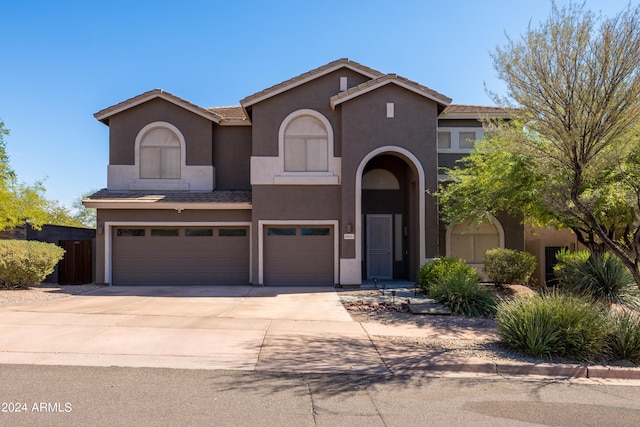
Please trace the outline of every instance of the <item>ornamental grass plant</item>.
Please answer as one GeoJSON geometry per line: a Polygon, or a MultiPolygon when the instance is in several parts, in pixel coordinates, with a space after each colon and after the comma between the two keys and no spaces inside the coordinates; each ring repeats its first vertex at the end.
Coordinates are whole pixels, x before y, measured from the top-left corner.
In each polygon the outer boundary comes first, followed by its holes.
{"type": "Polygon", "coordinates": [[[431,285],[429,293],[432,298],[438,302],[446,306],[454,315],[462,315],[468,317],[475,317],[490,316],[495,314],[496,304],[493,294],[489,291],[479,286],[479,279],[477,275],[473,276],[468,274],[463,270],[458,270],[446,275],[431,285]]]}
{"type": "Polygon", "coordinates": [[[620,311],[615,311],[611,312],[612,329],[607,339],[609,356],[614,359],[624,359],[629,360],[637,364],[640,363],[640,317],[638,312],[628,309],[624,309],[620,311]]]}
{"type": "Polygon", "coordinates": [[[608,307],[617,304],[636,309],[640,308],[640,300],[637,286],[629,269],[616,257],[608,253],[590,253],[586,251],[571,253],[567,251],[562,251],[557,254],[558,263],[554,268],[554,273],[558,279],[558,287],[564,291],[577,295],[584,295],[608,307]]]}
{"type": "Polygon", "coordinates": [[[496,317],[498,332],[503,343],[512,349],[532,356],[549,359],[559,357],[564,357],[579,360],[588,360],[605,352],[607,345],[607,337],[610,330],[610,320],[603,308],[586,297],[556,292],[549,292],[502,302],[498,305],[496,317]]]}

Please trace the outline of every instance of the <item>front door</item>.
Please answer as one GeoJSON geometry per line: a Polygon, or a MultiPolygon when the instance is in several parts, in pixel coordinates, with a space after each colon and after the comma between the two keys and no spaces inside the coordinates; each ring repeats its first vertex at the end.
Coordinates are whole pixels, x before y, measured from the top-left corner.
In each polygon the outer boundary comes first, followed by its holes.
{"type": "Polygon", "coordinates": [[[393,239],[392,230],[392,214],[368,214],[366,218],[367,238],[366,242],[367,252],[367,275],[368,279],[392,279],[393,275],[393,264],[392,243],[393,239]]]}

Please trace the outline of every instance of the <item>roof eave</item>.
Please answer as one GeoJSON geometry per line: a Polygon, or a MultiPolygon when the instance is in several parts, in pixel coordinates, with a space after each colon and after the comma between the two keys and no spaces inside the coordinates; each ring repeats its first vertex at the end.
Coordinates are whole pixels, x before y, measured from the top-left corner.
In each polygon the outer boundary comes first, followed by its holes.
{"type": "Polygon", "coordinates": [[[252,203],[248,202],[163,202],[155,200],[132,200],[110,199],[93,200],[91,199],[84,199],[82,202],[86,208],[109,209],[137,209],[174,210],[241,210],[252,209],[252,203]]]}
{"type": "Polygon", "coordinates": [[[445,113],[441,113],[438,117],[438,119],[467,119],[476,120],[488,118],[489,119],[509,119],[513,117],[507,113],[487,112],[467,112],[449,113],[445,113]]]}
{"type": "Polygon", "coordinates": [[[214,113],[167,92],[161,89],[154,89],[149,91],[115,105],[102,110],[93,115],[96,119],[108,126],[110,117],[114,115],[127,110],[156,98],[160,98],[200,116],[216,123],[220,122],[222,118],[218,114],[214,113]]]}
{"type": "Polygon", "coordinates": [[[387,78],[376,84],[368,85],[360,89],[357,88],[342,92],[330,98],[330,105],[333,110],[336,106],[364,94],[375,90],[388,84],[395,84],[422,96],[432,100],[445,107],[450,105],[453,100],[443,95],[439,96],[426,92],[414,86],[396,78],[387,78]]]}

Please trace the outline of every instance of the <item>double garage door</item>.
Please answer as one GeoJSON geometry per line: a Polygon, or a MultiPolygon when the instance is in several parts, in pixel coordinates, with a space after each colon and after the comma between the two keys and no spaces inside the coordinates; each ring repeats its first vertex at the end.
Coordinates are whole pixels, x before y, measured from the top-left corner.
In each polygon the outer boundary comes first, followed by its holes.
{"type": "Polygon", "coordinates": [[[177,285],[181,284],[206,285],[249,284],[249,260],[250,248],[248,227],[114,227],[112,239],[113,245],[112,259],[113,281],[114,285],[177,285]]]}

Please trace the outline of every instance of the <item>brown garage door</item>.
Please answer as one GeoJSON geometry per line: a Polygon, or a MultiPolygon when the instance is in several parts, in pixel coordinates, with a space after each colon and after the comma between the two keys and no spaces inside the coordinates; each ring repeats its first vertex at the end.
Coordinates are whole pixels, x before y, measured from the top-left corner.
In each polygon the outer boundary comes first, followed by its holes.
{"type": "Polygon", "coordinates": [[[245,227],[116,227],[113,231],[113,285],[144,285],[161,284],[174,285],[185,284],[206,285],[249,284],[249,230],[245,227]]]}
{"type": "Polygon", "coordinates": [[[327,226],[277,226],[265,226],[264,247],[264,284],[268,286],[334,286],[334,244],[333,227],[327,226]]]}

